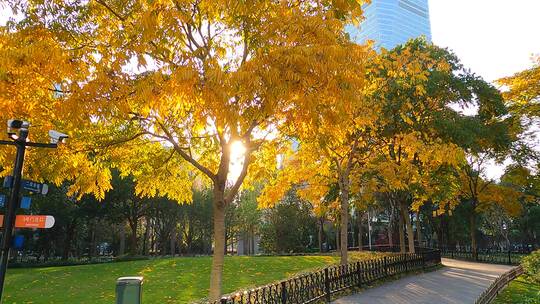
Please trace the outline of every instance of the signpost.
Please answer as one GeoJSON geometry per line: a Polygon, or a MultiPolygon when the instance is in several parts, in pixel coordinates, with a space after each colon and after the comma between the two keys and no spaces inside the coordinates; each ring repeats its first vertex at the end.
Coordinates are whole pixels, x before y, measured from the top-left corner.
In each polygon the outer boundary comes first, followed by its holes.
{"type": "Polygon", "coordinates": [[[21,200],[20,207],[20,208],[25,209],[30,209],[31,203],[31,199],[32,198],[23,196],[21,200]]]}
{"type": "MultiPolygon", "coordinates": [[[[28,191],[40,194],[45,195],[48,193],[48,186],[47,184],[39,183],[33,181],[27,180],[22,180],[22,185],[21,183],[22,188],[28,191]]],[[[13,180],[14,180],[12,176],[5,176],[3,186],[6,188],[11,188],[13,185],[13,180]]]]}
{"type": "MultiPolygon", "coordinates": [[[[15,222],[15,228],[33,228],[48,229],[53,227],[55,223],[55,220],[53,216],[45,215],[17,215],[15,222]]],[[[0,228],[4,227],[2,224],[4,216],[0,214],[0,228]]]]}
{"type": "MultiPolygon", "coordinates": [[[[57,148],[58,144],[64,142],[68,137],[68,135],[52,130],[48,133],[51,138],[51,143],[42,143],[32,142],[28,140],[30,122],[19,120],[8,120],[7,127],[7,134],[12,141],[0,140],[0,145],[11,145],[16,147],[16,153],[12,176],[9,176],[4,179],[4,187],[11,188],[9,199],[5,204],[5,216],[3,216],[1,221],[3,228],[2,239],[0,243],[0,300],[1,302],[10,249],[13,245],[13,233],[15,227],[26,228],[51,228],[54,224],[54,218],[50,216],[16,216],[16,209],[19,208],[19,199],[21,188],[33,192],[45,195],[48,191],[48,185],[22,179],[22,172],[26,148],[29,147],[52,148],[57,148]]],[[[30,200],[24,200],[24,205],[30,206],[30,200]]],[[[17,237],[16,244],[22,245],[21,239],[17,237]]]]}
{"type": "Polygon", "coordinates": [[[22,249],[24,242],[24,236],[20,235],[15,235],[13,239],[13,247],[17,249],[22,249]]]}
{"type": "Polygon", "coordinates": [[[31,192],[38,193],[44,195],[46,195],[48,192],[48,185],[27,180],[23,180],[22,183],[22,188],[31,192]]]}
{"type": "Polygon", "coordinates": [[[16,147],[16,153],[15,162],[13,170],[13,178],[10,184],[12,185],[9,200],[5,209],[5,216],[2,221],[4,229],[3,230],[3,236],[0,245],[0,302],[3,291],[5,276],[7,270],[10,247],[12,246],[12,238],[15,219],[15,212],[19,202],[19,195],[21,186],[23,165],[26,148],[26,140],[28,136],[28,128],[21,128],[19,134],[13,142],[16,147]]]}
{"type": "Polygon", "coordinates": [[[3,186],[5,188],[11,188],[13,184],[13,176],[6,176],[4,177],[3,186]]]}

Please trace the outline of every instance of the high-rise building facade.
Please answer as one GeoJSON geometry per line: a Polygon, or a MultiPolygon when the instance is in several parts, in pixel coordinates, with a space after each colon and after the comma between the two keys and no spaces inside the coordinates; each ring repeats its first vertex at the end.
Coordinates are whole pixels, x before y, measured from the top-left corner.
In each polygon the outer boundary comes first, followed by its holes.
{"type": "Polygon", "coordinates": [[[428,4],[428,0],[372,0],[370,4],[365,5],[364,10],[364,15],[365,19],[358,27],[352,26],[347,27],[347,31],[355,41],[362,43],[368,40],[374,40],[377,48],[383,47],[387,49],[390,49],[411,39],[421,36],[425,36],[431,42],[431,33],[428,4]]]}

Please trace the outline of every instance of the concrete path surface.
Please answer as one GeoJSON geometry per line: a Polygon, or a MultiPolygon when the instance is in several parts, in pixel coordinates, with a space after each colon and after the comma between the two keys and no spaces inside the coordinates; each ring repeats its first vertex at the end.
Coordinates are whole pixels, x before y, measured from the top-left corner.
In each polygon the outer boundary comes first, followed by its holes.
{"type": "Polygon", "coordinates": [[[393,303],[399,304],[412,303],[416,304],[421,303],[439,304],[440,303],[473,304],[476,299],[498,276],[512,268],[511,266],[497,265],[469,262],[442,258],[442,262],[445,267],[436,271],[410,276],[369,289],[364,290],[360,293],[342,298],[332,302],[335,304],[347,304],[358,303],[362,304],[393,303]]]}

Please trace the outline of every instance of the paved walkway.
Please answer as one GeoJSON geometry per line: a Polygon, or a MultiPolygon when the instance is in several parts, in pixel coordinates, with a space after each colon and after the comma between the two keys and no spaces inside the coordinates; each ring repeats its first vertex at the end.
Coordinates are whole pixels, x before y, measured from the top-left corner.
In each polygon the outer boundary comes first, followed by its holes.
{"type": "Polygon", "coordinates": [[[477,263],[461,261],[449,259],[442,259],[442,263],[447,267],[435,271],[414,276],[410,276],[369,289],[364,290],[360,293],[339,299],[332,303],[337,304],[345,304],[360,303],[371,304],[384,303],[399,304],[412,303],[416,304],[423,303],[438,303],[472,304],[481,293],[501,274],[513,268],[509,266],[477,263]]]}

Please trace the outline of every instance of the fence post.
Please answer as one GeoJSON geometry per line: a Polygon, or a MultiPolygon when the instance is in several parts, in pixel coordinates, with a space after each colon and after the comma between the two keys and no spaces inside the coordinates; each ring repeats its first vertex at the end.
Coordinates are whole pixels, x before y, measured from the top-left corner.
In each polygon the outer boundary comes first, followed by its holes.
{"type": "Polygon", "coordinates": [[[281,304],[286,304],[287,300],[287,296],[286,281],[282,281],[281,284],[281,304]]]}
{"type": "Polygon", "coordinates": [[[384,260],[384,269],[385,277],[388,277],[388,267],[387,258],[385,255],[384,260]]]}
{"type": "Polygon", "coordinates": [[[421,252],[421,258],[422,266],[422,270],[425,271],[425,252],[421,252]]]}
{"type": "Polygon", "coordinates": [[[451,254],[451,258],[454,259],[454,252],[452,249],[451,254]]]}
{"type": "Polygon", "coordinates": [[[404,254],[404,260],[405,268],[405,272],[408,272],[409,271],[408,262],[408,254],[404,254]]]}
{"type": "Polygon", "coordinates": [[[512,265],[511,260],[511,252],[509,248],[508,253],[508,264],[511,265],[512,265]]]}
{"type": "Polygon", "coordinates": [[[330,296],[330,287],[329,272],[328,268],[326,268],[324,269],[325,283],[324,281],[325,287],[325,292],[326,302],[328,302],[329,303],[331,299],[330,296]]]}
{"type": "Polygon", "coordinates": [[[360,287],[361,287],[362,283],[361,269],[361,265],[360,262],[356,262],[357,270],[358,283],[357,286],[360,287]]]}

